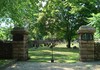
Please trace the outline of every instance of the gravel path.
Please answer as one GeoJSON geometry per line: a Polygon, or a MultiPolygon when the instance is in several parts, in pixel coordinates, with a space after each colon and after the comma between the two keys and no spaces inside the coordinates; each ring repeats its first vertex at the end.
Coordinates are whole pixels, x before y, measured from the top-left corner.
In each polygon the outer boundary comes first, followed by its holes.
{"type": "Polygon", "coordinates": [[[5,70],[100,70],[100,62],[84,62],[70,63],[41,63],[27,62],[18,62],[14,64],[13,65],[6,68],[5,70]]]}

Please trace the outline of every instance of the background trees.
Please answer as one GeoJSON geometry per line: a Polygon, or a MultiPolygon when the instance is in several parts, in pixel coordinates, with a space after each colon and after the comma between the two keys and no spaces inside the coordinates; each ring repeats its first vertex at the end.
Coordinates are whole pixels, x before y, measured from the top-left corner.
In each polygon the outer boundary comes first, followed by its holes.
{"type": "Polygon", "coordinates": [[[34,32],[32,32],[34,28],[33,28],[37,18],[35,17],[37,17],[36,13],[38,13],[38,6],[37,5],[38,1],[36,0],[15,0],[17,1],[11,0],[5,0],[7,1],[1,0],[0,3],[0,18],[1,22],[4,22],[1,24],[5,23],[5,25],[13,24],[14,25],[10,28],[12,29],[12,28],[17,26],[18,27],[27,27],[25,28],[29,29],[30,34],[33,35],[32,33],[34,32]],[[6,20],[10,19],[11,22],[8,24],[8,21],[6,20]]]}
{"type": "MultiPolygon", "coordinates": [[[[11,25],[11,26],[6,28],[7,29],[8,33],[12,28],[17,26],[18,27],[23,27],[27,28],[30,34],[29,35],[30,39],[34,40],[35,39],[41,39],[54,38],[67,40],[65,41],[69,43],[68,44],[67,47],[70,48],[70,44],[72,40],[77,38],[77,34],[76,32],[78,28],[82,25],[84,25],[89,24],[88,19],[88,18],[92,17],[92,14],[91,16],[92,13],[96,14],[99,13],[100,9],[100,4],[99,6],[100,1],[98,0],[73,0],[75,1],[71,0],[5,0],[7,1],[1,0],[0,3],[0,21],[2,22],[1,24],[11,25]],[[9,20],[9,24],[8,22],[9,20]]],[[[2,36],[9,37],[4,39],[7,39],[11,37],[6,31],[6,30],[3,30],[4,28],[1,27],[0,38],[3,39],[5,38],[1,36],[4,35],[2,36]],[[2,31],[4,32],[6,33],[2,33],[2,31]]],[[[99,28],[99,24],[95,23],[91,23],[93,26],[94,24],[98,32],[100,30],[99,28]]],[[[91,22],[95,21],[94,18],[93,19],[91,18],[91,22]]],[[[97,18],[99,17],[95,16],[94,16],[93,17],[97,18]]]]}
{"type": "MultiPolygon", "coordinates": [[[[91,17],[91,14],[94,13],[98,13],[99,9],[98,11],[97,5],[97,1],[89,1],[91,0],[84,1],[74,0],[76,1],[65,0],[61,1],[63,0],[49,0],[46,5],[41,11],[43,14],[44,12],[45,17],[41,18],[40,20],[45,27],[42,27],[46,29],[45,31],[50,33],[52,35],[56,37],[57,38],[65,39],[68,43],[67,47],[70,48],[70,44],[72,39],[75,38],[76,38],[76,32],[78,28],[82,25],[84,25],[88,24],[87,19],[87,18],[91,17]],[[43,19],[44,19],[46,20],[42,22],[43,19]]],[[[43,26],[39,27],[40,28],[43,26]]]]}

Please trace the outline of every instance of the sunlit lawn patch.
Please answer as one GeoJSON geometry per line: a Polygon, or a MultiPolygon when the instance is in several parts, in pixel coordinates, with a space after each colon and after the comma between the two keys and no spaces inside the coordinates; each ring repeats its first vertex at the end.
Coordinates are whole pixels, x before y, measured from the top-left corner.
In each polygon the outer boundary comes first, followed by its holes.
{"type": "MultiPolygon", "coordinates": [[[[77,49],[67,49],[64,44],[60,45],[62,44],[59,45],[55,47],[54,46],[53,53],[55,62],[61,62],[59,63],[68,62],[75,62],[79,61],[79,50],[77,49]],[[65,46],[62,46],[63,45],[65,46]]],[[[50,62],[51,61],[52,53],[51,49],[48,47],[40,47],[36,49],[34,48],[29,49],[29,55],[31,59],[28,61],[39,62],[50,62]]]]}

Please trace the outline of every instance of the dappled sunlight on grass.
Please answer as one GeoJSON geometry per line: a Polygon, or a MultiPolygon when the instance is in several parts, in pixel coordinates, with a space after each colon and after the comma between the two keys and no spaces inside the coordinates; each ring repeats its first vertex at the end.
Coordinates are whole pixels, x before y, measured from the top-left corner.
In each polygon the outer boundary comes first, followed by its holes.
{"type": "Polygon", "coordinates": [[[66,47],[66,43],[59,43],[61,44],[57,44],[56,47],[66,47]]]}
{"type": "MultiPolygon", "coordinates": [[[[61,44],[57,44],[56,47],[66,47],[67,43],[59,43],[61,44]]],[[[79,43],[77,42],[72,42],[71,45],[71,47],[75,47],[73,46],[79,47],[79,43]]]]}
{"type": "Polygon", "coordinates": [[[45,52],[48,53],[46,52],[51,53],[51,50],[42,50],[42,52],[45,52]]]}
{"type": "MultiPolygon", "coordinates": [[[[76,62],[80,60],[78,60],[79,58],[79,50],[77,49],[69,49],[65,47],[59,47],[61,46],[57,47],[57,46],[53,48],[53,53],[55,62],[59,62],[57,63],[61,62],[59,63],[70,62],[76,62]]],[[[50,62],[52,57],[52,53],[51,48],[47,47],[40,47],[36,49],[34,48],[29,49],[29,55],[31,59],[28,61],[39,62],[50,62]]]]}

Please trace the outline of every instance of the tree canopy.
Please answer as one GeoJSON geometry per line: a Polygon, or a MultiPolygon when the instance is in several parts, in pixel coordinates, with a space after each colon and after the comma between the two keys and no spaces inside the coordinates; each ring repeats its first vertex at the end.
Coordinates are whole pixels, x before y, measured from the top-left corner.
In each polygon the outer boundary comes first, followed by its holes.
{"type": "MultiPolygon", "coordinates": [[[[100,4],[99,6],[100,1],[98,0],[65,0],[5,0],[1,0],[0,3],[0,18],[1,24],[12,25],[8,27],[7,27],[9,31],[8,32],[14,27],[23,27],[27,28],[30,34],[29,35],[30,39],[43,39],[52,38],[65,39],[68,43],[67,47],[70,48],[71,39],[72,40],[77,38],[77,34],[76,32],[78,28],[82,25],[86,25],[90,23],[89,21],[88,23],[88,18],[92,17],[96,17],[91,15],[92,14],[98,14],[100,11],[100,4]]],[[[0,32],[0,36],[2,40],[3,39],[2,34],[8,37],[9,38],[10,36],[11,35],[7,36],[6,32],[7,33],[4,29],[6,28],[1,28],[1,31],[3,31],[4,33],[1,32],[0,32]]],[[[96,30],[100,30],[100,26],[97,25],[97,23],[91,23],[98,29],[96,30]]],[[[91,19],[91,22],[95,20],[93,19],[95,18],[91,19]]],[[[99,21],[99,18],[98,19],[99,21]]]]}

